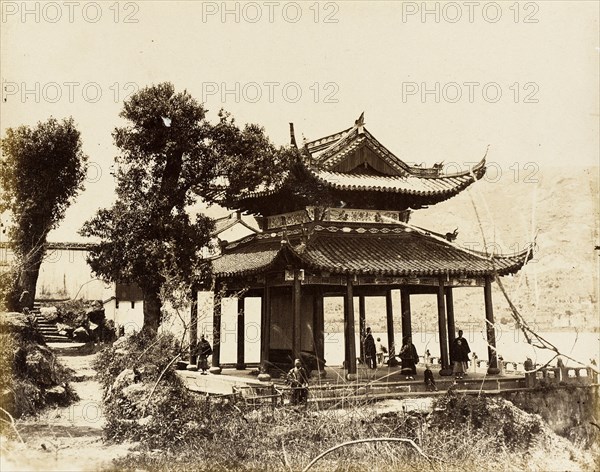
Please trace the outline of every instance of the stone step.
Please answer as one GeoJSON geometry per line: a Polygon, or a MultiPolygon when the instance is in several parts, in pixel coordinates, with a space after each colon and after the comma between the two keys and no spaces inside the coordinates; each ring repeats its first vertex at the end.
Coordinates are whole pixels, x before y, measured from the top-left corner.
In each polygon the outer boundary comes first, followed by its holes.
{"type": "Polygon", "coordinates": [[[70,343],[73,341],[72,340],[66,337],[60,336],[44,336],[44,340],[48,343],[48,342],[57,343],[70,343]]]}
{"type": "Polygon", "coordinates": [[[56,326],[38,326],[38,330],[39,330],[43,333],[58,333],[58,331],[56,328],[56,326]]]}

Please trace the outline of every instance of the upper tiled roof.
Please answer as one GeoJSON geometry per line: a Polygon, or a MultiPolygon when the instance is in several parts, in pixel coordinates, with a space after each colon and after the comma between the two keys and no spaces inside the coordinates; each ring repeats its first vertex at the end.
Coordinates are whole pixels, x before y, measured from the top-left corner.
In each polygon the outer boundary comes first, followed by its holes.
{"type": "Polygon", "coordinates": [[[392,172],[394,176],[439,179],[462,176],[476,179],[481,177],[485,159],[471,169],[466,169],[461,172],[451,174],[445,173],[441,166],[428,168],[408,164],[393,153],[374,137],[364,126],[364,112],[352,127],[342,131],[304,144],[304,149],[309,158],[310,164],[320,170],[332,170],[350,155],[361,148],[366,148],[384,162],[392,172]]]}
{"type": "MultiPolygon", "coordinates": [[[[383,210],[396,210],[417,209],[443,201],[457,194],[485,175],[485,155],[477,165],[458,172],[447,173],[441,164],[428,168],[407,164],[384,146],[364,127],[364,118],[362,114],[352,127],[328,136],[304,143],[301,159],[282,171],[277,183],[269,186],[261,185],[252,190],[243,192],[228,201],[227,206],[259,215],[266,216],[298,210],[321,199],[335,206],[339,200],[362,208],[365,198],[375,208],[383,210]],[[394,194],[393,198],[389,198],[390,193],[394,194]]],[[[215,195],[223,188],[216,185],[215,195]]]]}
{"type": "Polygon", "coordinates": [[[306,143],[305,148],[314,164],[321,169],[331,169],[341,162],[351,154],[360,148],[367,147],[394,170],[396,175],[405,176],[411,174],[412,167],[404,162],[396,156],[384,146],[370,133],[364,128],[355,125],[354,127],[337,134],[332,135],[336,140],[330,141],[331,137],[323,138],[312,142],[306,143]],[[325,140],[326,146],[314,143],[323,143],[325,140]]]}
{"type": "Polygon", "coordinates": [[[517,272],[532,255],[531,250],[508,256],[496,255],[490,258],[484,254],[466,250],[443,239],[408,225],[402,224],[385,226],[349,224],[332,224],[325,226],[316,225],[310,231],[310,237],[303,236],[300,229],[290,230],[285,234],[281,232],[251,236],[228,246],[221,257],[213,261],[213,269],[216,277],[242,276],[264,272],[276,264],[279,257],[296,260],[301,266],[336,274],[378,275],[387,276],[429,276],[446,275],[463,276],[504,275],[517,272]]]}

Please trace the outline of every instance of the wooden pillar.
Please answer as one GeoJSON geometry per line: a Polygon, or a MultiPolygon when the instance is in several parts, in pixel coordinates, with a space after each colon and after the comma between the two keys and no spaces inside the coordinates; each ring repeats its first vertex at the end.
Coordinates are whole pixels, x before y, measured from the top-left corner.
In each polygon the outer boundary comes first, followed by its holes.
{"type": "Polygon", "coordinates": [[[452,287],[446,287],[445,291],[446,297],[446,306],[447,318],[448,334],[449,346],[450,348],[449,352],[450,362],[452,358],[452,351],[451,347],[456,337],[455,324],[452,287]]]}
{"type": "Polygon", "coordinates": [[[294,270],[294,279],[292,293],[292,311],[293,321],[292,346],[293,356],[296,358],[300,358],[301,346],[301,279],[300,281],[298,270],[294,270]]]}
{"type": "Polygon", "coordinates": [[[237,357],[236,370],[243,370],[246,368],[245,361],[245,299],[243,295],[239,295],[237,302],[237,357]]]}
{"type": "Polygon", "coordinates": [[[364,344],[366,336],[366,317],[365,296],[360,294],[359,299],[359,323],[360,345],[360,358],[363,363],[365,362],[365,353],[364,344]]]}
{"type": "Polygon", "coordinates": [[[352,380],[356,379],[357,368],[356,365],[355,332],[353,289],[353,283],[351,277],[348,276],[347,281],[346,292],[344,302],[344,327],[345,359],[348,380],[352,380]]]}
{"type": "Polygon", "coordinates": [[[495,335],[494,322],[492,298],[491,285],[491,276],[485,276],[484,294],[486,321],[486,328],[488,347],[488,357],[489,363],[488,370],[488,374],[495,375],[499,373],[500,371],[498,367],[495,335]]]}
{"type": "Polygon", "coordinates": [[[401,288],[400,295],[401,293],[401,305],[402,315],[401,319],[402,329],[402,344],[404,345],[408,337],[412,337],[411,316],[410,293],[408,288],[401,288]]]}
{"type": "Polygon", "coordinates": [[[390,366],[394,364],[396,360],[392,360],[395,356],[395,348],[394,350],[395,342],[394,329],[393,310],[392,289],[386,291],[386,307],[387,329],[387,339],[389,359],[389,364],[390,366]]]}
{"type": "Polygon", "coordinates": [[[212,365],[213,368],[219,368],[220,366],[221,336],[221,316],[222,300],[220,290],[221,286],[218,282],[215,285],[213,308],[213,342],[212,365]]]}
{"type": "Polygon", "coordinates": [[[269,363],[270,340],[271,326],[271,300],[270,302],[271,288],[266,280],[261,301],[261,365],[264,372],[268,371],[269,363]]]}
{"type": "Polygon", "coordinates": [[[440,358],[442,362],[442,368],[440,371],[440,375],[451,375],[452,373],[449,362],[448,349],[447,326],[445,304],[445,291],[443,283],[443,278],[440,277],[438,281],[437,294],[438,322],[440,349],[440,358]]]}
{"type": "Polygon", "coordinates": [[[324,336],[325,338],[324,329],[324,307],[322,291],[320,287],[316,287],[314,291],[313,306],[313,333],[315,346],[315,352],[320,362],[322,362],[324,358],[324,336]]]}
{"type": "Polygon", "coordinates": [[[197,339],[198,317],[198,292],[196,288],[192,288],[191,292],[191,296],[192,304],[191,302],[190,321],[189,346],[190,350],[189,361],[188,367],[192,370],[197,370],[197,339]]]}

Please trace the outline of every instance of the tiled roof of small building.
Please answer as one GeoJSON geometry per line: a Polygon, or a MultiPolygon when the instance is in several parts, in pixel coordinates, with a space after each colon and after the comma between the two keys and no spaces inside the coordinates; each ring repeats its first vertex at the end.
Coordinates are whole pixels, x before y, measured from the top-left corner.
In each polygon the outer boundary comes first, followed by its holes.
{"type": "Polygon", "coordinates": [[[327,226],[316,225],[310,230],[311,234],[302,240],[302,231],[298,229],[289,230],[286,235],[281,232],[251,236],[228,246],[221,257],[213,260],[213,272],[218,277],[242,276],[264,272],[276,264],[279,257],[293,258],[305,267],[337,274],[377,275],[386,276],[434,276],[438,275],[479,276],[495,274],[504,275],[517,272],[532,256],[531,250],[508,256],[497,255],[491,258],[483,254],[467,250],[409,225],[383,225],[335,224],[327,223],[327,226]]]}

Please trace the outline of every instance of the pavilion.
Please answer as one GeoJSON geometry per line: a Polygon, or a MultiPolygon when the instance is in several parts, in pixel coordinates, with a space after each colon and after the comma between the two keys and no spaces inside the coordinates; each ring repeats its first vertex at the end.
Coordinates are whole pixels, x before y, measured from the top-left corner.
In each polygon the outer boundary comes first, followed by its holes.
{"type": "MultiPolygon", "coordinates": [[[[214,310],[213,366],[220,366],[221,305],[218,298],[238,294],[238,335],[237,368],[244,369],[244,297],[261,297],[261,367],[266,371],[301,357],[324,361],[324,296],[344,296],[345,369],[349,379],[354,379],[357,371],[355,340],[354,302],[358,297],[360,336],[365,336],[365,296],[386,296],[387,340],[391,356],[399,345],[394,338],[394,315],[392,307],[392,290],[400,290],[402,342],[411,336],[411,294],[434,294],[437,298],[441,375],[450,374],[449,343],[455,336],[453,289],[463,287],[481,287],[484,299],[487,330],[489,373],[498,373],[491,285],[495,277],[516,273],[532,255],[529,249],[514,255],[491,255],[466,249],[454,244],[452,234],[442,235],[409,224],[410,212],[451,198],[481,178],[485,172],[485,157],[469,170],[450,174],[444,172],[441,165],[427,168],[406,164],[383,145],[364,127],[364,113],[351,128],[304,144],[300,147],[301,159],[290,166],[280,184],[238,196],[235,209],[256,215],[262,231],[224,246],[221,256],[213,261],[215,301],[214,310]]],[[[290,124],[292,145],[297,144],[290,124]]]]}

